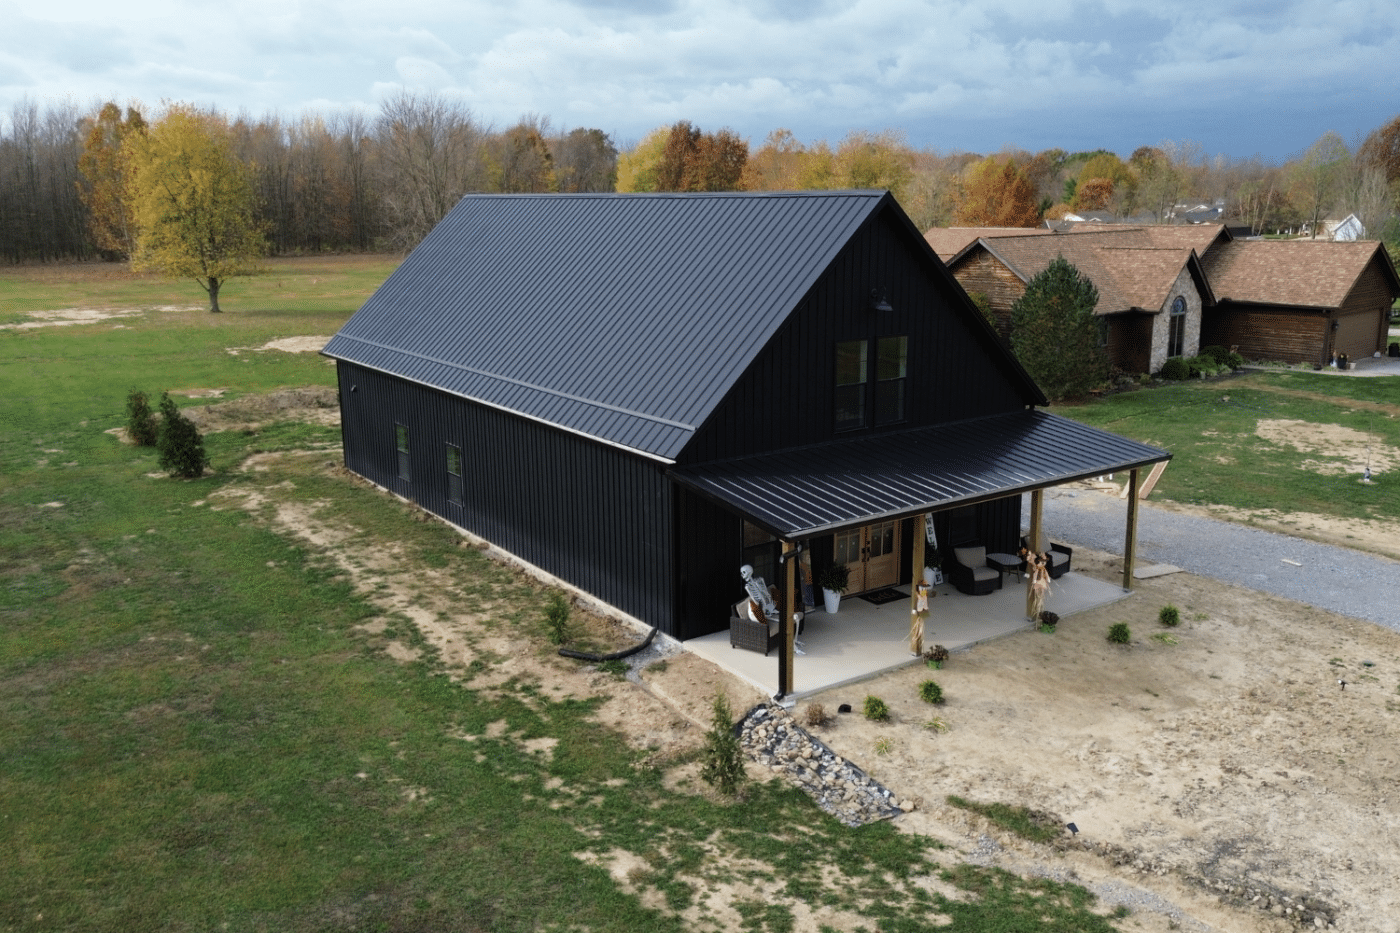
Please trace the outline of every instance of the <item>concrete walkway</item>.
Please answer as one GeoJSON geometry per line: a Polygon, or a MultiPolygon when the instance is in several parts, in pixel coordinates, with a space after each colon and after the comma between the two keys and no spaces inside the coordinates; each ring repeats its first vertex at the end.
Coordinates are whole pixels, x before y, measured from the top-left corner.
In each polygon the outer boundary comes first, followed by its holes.
{"type": "MultiPolygon", "coordinates": [[[[1309,605],[1372,622],[1400,631],[1400,562],[1336,546],[1327,545],[1218,520],[1169,511],[1143,501],[1139,513],[1137,567],[1163,562],[1196,574],[1289,598],[1309,605]]],[[[1044,523],[1052,538],[1121,555],[1127,504],[1115,496],[1081,486],[1067,486],[1045,492],[1044,523]]],[[[1023,515],[1029,515],[1029,501],[1023,503],[1023,515]]]]}

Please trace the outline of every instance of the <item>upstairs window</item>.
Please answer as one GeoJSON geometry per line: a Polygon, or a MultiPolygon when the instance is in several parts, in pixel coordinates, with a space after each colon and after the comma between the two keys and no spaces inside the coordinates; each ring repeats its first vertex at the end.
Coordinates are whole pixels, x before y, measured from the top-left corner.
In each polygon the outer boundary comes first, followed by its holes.
{"type": "Polygon", "coordinates": [[[866,427],[866,388],[868,380],[868,341],[861,340],[837,342],[836,351],[835,431],[851,430],[866,427]]]}
{"type": "Polygon", "coordinates": [[[841,432],[877,425],[896,423],[906,420],[908,369],[908,339],[905,335],[867,340],[842,341],[836,344],[834,416],[834,431],[841,432]]]}
{"type": "Polygon", "coordinates": [[[462,448],[452,444],[446,444],[446,461],[448,501],[459,505],[463,503],[463,488],[462,465],[463,461],[462,448]]]}
{"type": "Polygon", "coordinates": [[[878,340],[877,359],[877,379],[875,403],[875,424],[881,424],[905,421],[905,407],[907,372],[907,336],[881,338],[878,340]]]}
{"type": "Polygon", "coordinates": [[[406,482],[411,480],[409,448],[409,430],[407,426],[400,424],[395,424],[395,433],[398,467],[398,477],[406,482]]]}

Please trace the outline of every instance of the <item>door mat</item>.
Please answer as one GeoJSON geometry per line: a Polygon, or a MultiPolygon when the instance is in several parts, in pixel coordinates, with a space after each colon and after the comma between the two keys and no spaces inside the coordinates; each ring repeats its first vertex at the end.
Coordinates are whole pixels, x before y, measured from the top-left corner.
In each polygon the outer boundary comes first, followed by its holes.
{"type": "Polygon", "coordinates": [[[893,588],[888,587],[863,594],[859,597],[876,605],[881,605],[901,599],[909,599],[909,594],[901,592],[893,588]]]}

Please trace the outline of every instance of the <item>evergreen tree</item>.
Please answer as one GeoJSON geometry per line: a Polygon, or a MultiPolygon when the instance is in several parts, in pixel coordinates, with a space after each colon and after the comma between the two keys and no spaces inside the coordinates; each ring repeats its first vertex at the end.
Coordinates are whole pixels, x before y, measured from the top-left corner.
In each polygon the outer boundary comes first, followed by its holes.
{"type": "Polygon", "coordinates": [[[193,422],[183,415],[167,392],[163,392],[159,406],[163,417],[159,433],[158,446],[160,455],[159,464],[172,476],[191,478],[202,476],[209,463],[204,449],[202,437],[193,422]]]}
{"type": "Polygon", "coordinates": [[[1107,379],[1109,367],[1106,351],[1099,344],[1099,322],[1094,312],[1099,293],[1089,278],[1062,257],[1057,257],[1027,285],[1026,291],[1012,306],[1012,348],[1020,362],[1049,398],[1058,399],[1083,395],[1107,379]]]}
{"type": "Polygon", "coordinates": [[[734,795],[744,777],[743,753],[738,738],[734,735],[732,714],[726,695],[721,692],[716,694],[712,705],[713,716],[711,729],[706,735],[701,774],[702,779],[726,795],[734,795]]]}
{"type": "Polygon", "coordinates": [[[140,446],[155,446],[158,439],[158,427],[146,393],[134,389],[128,394],[127,407],[128,422],[127,429],[132,442],[140,446]]]}

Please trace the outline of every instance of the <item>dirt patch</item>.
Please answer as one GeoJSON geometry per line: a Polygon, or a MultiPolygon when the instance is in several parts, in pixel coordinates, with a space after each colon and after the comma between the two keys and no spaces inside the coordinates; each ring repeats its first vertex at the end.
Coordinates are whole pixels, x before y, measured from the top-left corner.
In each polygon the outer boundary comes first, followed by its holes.
{"type": "Polygon", "coordinates": [[[1350,473],[1361,473],[1368,464],[1373,472],[1390,472],[1400,460],[1400,451],[1383,443],[1379,438],[1344,426],[1285,419],[1260,419],[1256,429],[1257,435],[1263,439],[1279,445],[1291,447],[1301,452],[1327,455],[1329,459],[1323,461],[1307,460],[1302,463],[1304,468],[1323,475],[1342,475],[1350,473]]]}
{"type": "Polygon", "coordinates": [[[237,356],[244,352],[278,351],[292,353],[298,353],[319,352],[331,340],[330,336],[299,336],[275,339],[256,347],[233,347],[225,349],[231,355],[237,356]]]}
{"type": "Polygon", "coordinates": [[[27,316],[33,320],[17,323],[0,325],[0,329],[25,330],[46,327],[69,326],[91,324],[111,319],[134,317],[151,311],[166,312],[180,312],[198,310],[198,308],[177,306],[158,306],[143,308],[68,308],[28,312],[27,316]]]}
{"type": "MultiPolygon", "coordinates": [[[[338,391],[335,387],[313,386],[284,389],[260,395],[253,395],[205,406],[187,408],[182,411],[203,433],[238,430],[257,430],[266,424],[281,421],[294,421],[331,426],[340,424],[338,391]]],[[[187,389],[180,393],[192,398],[217,397],[224,391],[219,389],[187,389]]]]}

